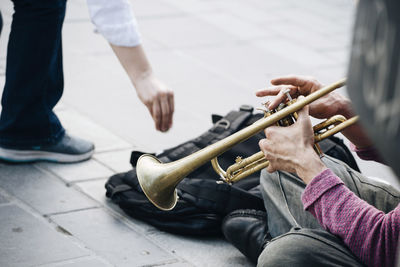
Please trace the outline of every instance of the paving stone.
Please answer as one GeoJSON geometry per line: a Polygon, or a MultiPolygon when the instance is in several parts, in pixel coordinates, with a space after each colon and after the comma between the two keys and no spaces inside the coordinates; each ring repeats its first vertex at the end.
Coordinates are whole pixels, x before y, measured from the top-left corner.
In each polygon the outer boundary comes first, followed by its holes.
{"type": "Polygon", "coordinates": [[[169,47],[177,48],[210,45],[232,42],[235,38],[234,36],[226,32],[215,27],[211,24],[204,21],[198,18],[190,16],[181,16],[177,17],[165,17],[149,20],[141,20],[141,31],[144,36],[157,41],[169,47]]]}
{"type": "Polygon", "coordinates": [[[178,16],[183,15],[182,11],[178,9],[167,1],[157,0],[131,0],[132,7],[139,23],[144,19],[151,19],[168,16],[178,16]]]}
{"type": "Polygon", "coordinates": [[[0,58],[0,77],[4,80],[1,80],[0,85],[3,85],[5,81],[4,79],[5,73],[6,62],[5,58],[0,58]]]}
{"type": "Polygon", "coordinates": [[[306,47],[313,49],[316,51],[325,50],[332,50],[345,49],[346,43],[339,42],[338,40],[334,41],[322,34],[316,31],[289,19],[285,21],[281,21],[270,23],[265,24],[263,28],[265,32],[269,32],[275,35],[271,40],[279,39],[289,41],[297,45],[299,44],[306,47]]]}
{"type": "Polygon", "coordinates": [[[42,265],[42,267],[56,267],[54,266],[61,267],[99,267],[114,266],[102,259],[98,258],[88,257],[84,257],[86,258],[82,258],[74,259],[57,263],[52,263],[48,265],[42,265]]]}
{"type": "Polygon", "coordinates": [[[272,36],[271,32],[265,30],[265,28],[259,27],[253,24],[247,22],[233,15],[226,12],[217,11],[215,12],[209,12],[202,14],[196,16],[200,18],[207,22],[213,24],[217,28],[221,29],[230,34],[234,36],[240,41],[258,38],[263,38],[272,36]]]}
{"type": "Polygon", "coordinates": [[[55,213],[65,212],[73,210],[95,207],[97,204],[73,188],[67,187],[56,177],[42,171],[41,171],[30,165],[0,165],[0,187],[2,188],[10,194],[21,200],[36,210],[43,215],[55,213]]]}
{"type": "Polygon", "coordinates": [[[89,254],[90,252],[78,246],[70,239],[53,229],[43,220],[35,217],[16,206],[0,206],[0,234],[2,241],[0,247],[0,266],[8,266],[12,267],[23,266],[35,266],[52,262],[81,257],[89,254]]]}
{"type": "MultiPolygon", "coordinates": [[[[255,91],[265,86],[269,80],[279,74],[280,75],[290,73],[307,72],[308,68],[304,62],[296,61],[288,56],[283,57],[284,51],[279,52],[272,49],[273,39],[265,39],[234,45],[215,47],[208,47],[184,50],[186,53],[209,65],[211,70],[216,69],[223,73],[229,78],[241,83],[246,88],[242,92],[230,90],[235,94],[230,93],[229,100],[236,98],[243,99],[247,94],[247,98],[252,98],[254,102],[258,104],[259,100],[255,96],[255,91]]],[[[279,50],[278,45],[275,48],[279,50]]]]}
{"type": "Polygon", "coordinates": [[[94,155],[95,159],[108,167],[118,173],[128,171],[132,169],[132,165],[130,163],[130,158],[132,150],[133,149],[127,149],[129,150],[125,150],[109,152],[98,153],[94,155]]]}
{"type": "Polygon", "coordinates": [[[104,166],[92,158],[91,160],[70,164],[63,164],[46,162],[36,163],[35,166],[49,171],[62,179],[67,182],[74,182],[82,180],[86,180],[100,178],[108,177],[114,174],[110,169],[104,166]]]}
{"type": "Polygon", "coordinates": [[[121,215],[125,216],[124,220],[131,222],[131,227],[137,232],[147,236],[158,244],[164,249],[173,253],[179,257],[184,259],[188,262],[181,262],[169,264],[166,266],[187,266],[191,265],[198,266],[210,266],[209,250],[214,250],[217,247],[222,249],[218,251],[222,253],[216,257],[217,261],[212,260],[212,266],[251,266],[244,256],[241,255],[238,251],[225,241],[218,239],[208,239],[177,236],[162,232],[143,222],[129,217],[120,209],[114,204],[106,199],[104,185],[106,180],[102,181],[98,181],[79,182],[76,185],[84,192],[103,204],[108,208],[121,215]],[[207,254],[207,258],[203,256],[207,254]]]}
{"type": "Polygon", "coordinates": [[[125,212],[122,210],[115,204],[105,196],[106,191],[105,186],[107,179],[103,179],[100,180],[81,182],[74,185],[86,194],[97,201],[107,209],[120,216],[124,217],[124,221],[130,222],[131,227],[137,232],[142,234],[146,234],[148,232],[156,230],[154,227],[148,224],[141,221],[127,216],[125,212]]]}
{"type": "Polygon", "coordinates": [[[68,0],[67,3],[65,22],[67,25],[69,22],[80,21],[90,21],[90,17],[87,5],[86,0],[68,0]]]}
{"type": "Polygon", "coordinates": [[[323,66],[328,66],[332,64],[328,57],[314,50],[314,49],[291,42],[288,40],[277,39],[275,40],[262,40],[254,42],[256,46],[266,50],[274,53],[276,57],[279,57],[283,59],[290,60],[309,69],[315,68],[323,66]]]}
{"type": "Polygon", "coordinates": [[[61,120],[63,124],[70,134],[89,140],[95,143],[96,151],[104,151],[115,150],[119,149],[130,148],[132,145],[108,131],[108,130],[91,121],[74,110],[68,109],[69,110],[64,110],[57,113],[61,120]]]}
{"type": "Polygon", "coordinates": [[[221,10],[217,2],[219,1],[209,1],[189,0],[182,1],[180,0],[165,0],[163,1],[178,8],[181,10],[186,12],[199,14],[200,13],[211,12],[219,10],[221,10]]]}
{"type": "Polygon", "coordinates": [[[235,248],[229,243],[223,239],[215,238],[184,237],[157,231],[153,232],[148,234],[148,237],[157,242],[162,247],[172,252],[177,256],[182,258],[196,266],[255,266],[250,262],[235,248]]]}
{"type": "MultiPolygon", "coordinates": [[[[0,57],[2,60],[2,64],[5,68],[5,60],[7,52],[8,41],[8,37],[10,33],[11,28],[11,24],[7,24],[5,23],[2,30],[0,40],[0,57]]],[[[3,12],[3,18],[7,17],[6,16],[3,12]]],[[[4,69],[3,71],[0,70],[3,74],[4,73],[4,69]]],[[[12,2],[10,1],[5,1],[8,2],[12,2]]],[[[2,87],[1,90],[3,89],[2,87]]],[[[1,10],[1,6],[0,8],[1,10]]]]}
{"type": "MultiPolygon", "coordinates": [[[[276,12],[271,12],[271,9],[275,10],[279,10],[276,5],[282,5],[278,2],[287,2],[285,1],[265,1],[270,3],[272,6],[262,8],[258,5],[250,4],[246,1],[235,0],[237,1],[218,1],[217,3],[220,9],[230,13],[247,22],[258,24],[264,23],[270,21],[276,21],[277,17],[273,14],[276,12]]],[[[286,9],[291,5],[284,4],[286,9]]]]}
{"type": "Polygon", "coordinates": [[[8,203],[8,200],[4,195],[0,194],[0,204],[8,203]]]}
{"type": "Polygon", "coordinates": [[[107,179],[105,178],[106,179],[102,179],[90,181],[79,182],[74,185],[81,189],[83,192],[103,205],[107,205],[108,201],[105,195],[106,191],[105,186],[107,179]]]}
{"type": "Polygon", "coordinates": [[[89,55],[95,55],[99,53],[113,53],[111,47],[104,37],[100,34],[96,32],[96,27],[89,21],[78,21],[74,22],[66,23],[63,26],[63,44],[66,43],[63,46],[64,51],[70,56],[67,57],[83,57],[89,55]]]}
{"type": "Polygon", "coordinates": [[[119,220],[100,209],[92,209],[53,216],[50,218],[85,244],[89,248],[96,252],[99,256],[103,257],[112,264],[118,266],[132,266],[151,265],[178,262],[179,260],[158,246],[151,242],[145,237],[137,233],[119,220]]]}
{"type": "MultiPolygon", "coordinates": [[[[132,227],[138,232],[147,236],[158,244],[164,249],[173,253],[179,257],[196,266],[206,266],[210,264],[209,258],[212,258],[212,266],[251,266],[251,264],[233,247],[227,242],[221,239],[215,238],[202,238],[177,236],[160,231],[147,224],[132,218],[127,218],[125,219],[132,223],[132,227]],[[207,254],[207,258],[203,256],[207,254]]],[[[106,199],[104,186],[105,180],[103,181],[90,181],[75,184],[84,192],[105,205],[109,208],[122,215],[127,216],[123,211],[106,199]]],[[[176,263],[180,266],[181,266],[181,263],[176,263]]]]}

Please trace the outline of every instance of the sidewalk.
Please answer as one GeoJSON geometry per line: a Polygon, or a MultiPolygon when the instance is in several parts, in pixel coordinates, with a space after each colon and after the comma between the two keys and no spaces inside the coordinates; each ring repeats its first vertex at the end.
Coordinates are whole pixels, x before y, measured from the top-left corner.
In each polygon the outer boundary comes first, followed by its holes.
{"type": "MultiPolygon", "coordinates": [[[[292,73],[313,75],[325,83],[330,83],[345,76],[351,35],[354,8],[352,1],[344,0],[321,1],[317,0],[287,0],[283,1],[257,0],[132,0],[144,41],[144,45],[158,76],[175,91],[176,108],[173,129],[166,134],[156,132],[146,109],[139,101],[124,72],[105,40],[94,32],[88,16],[85,0],[69,0],[63,35],[65,82],[65,95],[55,110],[70,133],[95,141],[97,150],[93,158],[86,162],[75,164],[0,164],[0,266],[251,266],[250,262],[222,238],[194,238],[171,235],[128,217],[117,207],[105,199],[104,183],[113,174],[129,170],[129,156],[132,149],[158,151],[175,145],[200,134],[211,126],[210,113],[224,114],[242,104],[259,105],[261,101],[254,96],[254,90],[265,86],[272,77],[292,73]]],[[[5,24],[0,41],[0,93],[4,85],[6,46],[11,22],[12,4],[8,0],[0,2],[5,24]]],[[[398,184],[390,170],[378,164],[359,161],[362,171],[368,175],[385,178],[390,182],[398,184]]]]}

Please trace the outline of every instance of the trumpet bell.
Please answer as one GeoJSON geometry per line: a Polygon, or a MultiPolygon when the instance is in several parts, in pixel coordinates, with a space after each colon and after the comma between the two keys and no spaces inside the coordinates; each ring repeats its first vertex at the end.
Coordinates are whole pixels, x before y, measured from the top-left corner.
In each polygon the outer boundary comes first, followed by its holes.
{"type": "Polygon", "coordinates": [[[154,205],[160,209],[165,211],[172,210],[175,206],[178,200],[178,196],[175,188],[177,183],[171,183],[169,179],[165,179],[169,176],[165,167],[162,167],[163,164],[157,158],[152,155],[145,154],[140,157],[137,163],[136,168],[138,180],[141,187],[143,191],[146,196],[154,205]]]}

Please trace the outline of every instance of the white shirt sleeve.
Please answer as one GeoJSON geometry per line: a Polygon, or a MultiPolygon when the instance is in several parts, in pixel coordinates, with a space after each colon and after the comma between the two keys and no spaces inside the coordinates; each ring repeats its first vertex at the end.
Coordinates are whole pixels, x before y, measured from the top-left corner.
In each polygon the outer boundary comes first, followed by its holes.
{"type": "Polygon", "coordinates": [[[96,27],[98,32],[102,34],[112,45],[131,47],[141,44],[140,34],[138,30],[138,26],[129,0],[87,0],[88,7],[91,19],[93,23],[96,27]]]}

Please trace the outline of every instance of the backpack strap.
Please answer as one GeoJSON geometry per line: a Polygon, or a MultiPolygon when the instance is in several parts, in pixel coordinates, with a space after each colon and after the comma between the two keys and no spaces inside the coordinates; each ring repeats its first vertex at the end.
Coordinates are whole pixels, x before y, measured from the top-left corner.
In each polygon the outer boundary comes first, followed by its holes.
{"type": "MultiPolygon", "coordinates": [[[[246,105],[242,105],[238,111],[233,111],[229,112],[226,116],[221,118],[214,123],[213,127],[203,134],[197,138],[192,141],[201,148],[205,147],[212,143],[222,139],[239,130],[239,129],[251,116],[253,111],[253,107],[246,105]]],[[[214,115],[212,117],[214,121],[218,116],[214,115]]]]}

